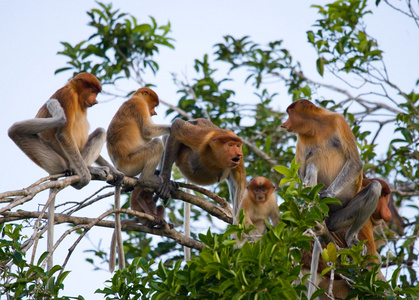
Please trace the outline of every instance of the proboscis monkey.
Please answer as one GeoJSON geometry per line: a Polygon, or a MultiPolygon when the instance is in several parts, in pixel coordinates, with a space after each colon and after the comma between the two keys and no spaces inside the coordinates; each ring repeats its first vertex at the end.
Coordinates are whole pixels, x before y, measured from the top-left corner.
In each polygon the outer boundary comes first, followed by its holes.
{"type": "MultiPolygon", "coordinates": [[[[374,228],[384,221],[389,222],[392,216],[389,205],[390,197],[390,189],[387,183],[383,180],[374,178],[375,179],[363,179],[362,187],[366,187],[372,180],[375,180],[381,184],[382,190],[375,210],[359,232],[358,236],[361,241],[366,240],[367,253],[379,257],[377,252],[373,234],[374,228]]],[[[333,290],[333,295],[338,298],[345,299],[350,290],[350,287],[345,280],[339,278],[339,277],[334,279],[333,290]]],[[[327,291],[329,289],[330,281],[330,274],[327,274],[322,277],[316,276],[316,284],[321,288],[327,291]]],[[[310,263],[312,260],[312,256],[310,252],[304,251],[302,258],[303,269],[305,273],[310,271],[310,263]]],[[[346,247],[345,238],[345,230],[332,234],[339,247],[346,247]]],[[[321,257],[319,258],[317,274],[320,274],[327,266],[321,257]]],[[[384,276],[380,272],[378,279],[385,280],[384,276]]],[[[330,299],[326,296],[321,296],[320,299],[330,299]]]]}
{"type": "MultiPolygon", "coordinates": [[[[154,137],[170,134],[170,125],[157,125],[152,122],[151,117],[157,114],[155,109],[159,104],[159,99],[156,93],[149,88],[143,87],[136,91],[130,99],[122,104],[110,123],[107,133],[108,137],[107,144],[107,148],[111,159],[115,166],[127,176],[135,176],[139,174],[139,182],[141,186],[156,189],[160,187],[161,179],[155,174],[156,168],[161,159],[164,148],[162,140],[154,137]]],[[[119,214],[115,214],[115,230],[118,247],[119,263],[120,270],[124,267],[124,257],[119,214]]],[[[115,208],[119,209],[119,203],[120,187],[116,187],[115,192],[115,208]]],[[[115,261],[110,261],[110,269],[112,272],[115,265],[115,261]]],[[[117,250],[111,249],[111,253],[117,250]]]]}
{"type": "Polygon", "coordinates": [[[246,226],[253,225],[258,229],[251,232],[250,235],[263,235],[267,230],[265,223],[265,220],[270,220],[275,227],[279,221],[279,211],[275,191],[275,187],[270,180],[264,177],[255,177],[248,184],[245,194],[241,203],[241,207],[244,211],[245,217],[245,222],[246,226]]]}
{"type": "MultiPolygon", "coordinates": [[[[324,183],[323,187],[319,194],[321,198],[331,197],[340,200],[342,205],[329,204],[329,215],[325,220],[327,229],[334,232],[349,228],[346,232],[345,240],[348,247],[359,243],[358,234],[376,208],[378,199],[381,193],[381,184],[377,181],[373,181],[361,190],[363,165],[358,152],[355,138],[346,121],[342,115],[327,110],[316,106],[308,100],[298,100],[290,105],[287,109],[289,116],[288,120],[280,126],[290,132],[297,133],[298,137],[295,159],[297,163],[302,163],[299,170],[299,175],[306,186],[314,186],[319,183],[324,183]]],[[[320,250],[316,243],[313,250],[313,261],[319,255],[320,250]]],[[[314,286],[309,284],[309,298],[313,290],[314,286]]],[[[312,275],[315,276],[317,271],[315,269],[312,275]]]]}
{"type": "MultiPolygon", "coordinates": [[[[87,185],[91,179],[91,173],[107,177],[107,174],[112,174],[114,178],[114,183],[118,184],[124,176],[99,155],[106,139],[106,132],[100,127],[88,136],[89,124],[87,118],[87,108],[98,103],[96,99],[97,95],[102,89],[100,82],[94,75],[87,73],[80,73],[72,79],[63,87],[54,93],[50,99],[41,107],[34,119],[24,121],[13,124],[8,131],[9,136],[30,159],[50,174],[59,174],[64,173],[68,175],[75,174],[80,176],[80,181],[72,185],[79,190],[87,185]],[[93,161],[105,167],[91,167],[93,161]]],[[[54,199],[50,199],[48,229],[48,251],[52,251],[54,217],[54,199]]],[[[48,263],[47,269],[52,268],[52,258],[48,263]]]]}
{"type": "Polygon", "coordinates": [[[175,187],[170,183],[171,169],[175,162],[182,174],[192,183],[203,185],[209,185],[226,180],[228,184],[231,198],[233,203],[233,222],[237,224],[237,216],[242,198],[245,190],[246,183],[245,170],[242,151],[242,140],[230,130],[221,129],[206,119],[201,118],[191,121],[185,121],[177,118],[172,124],[170,134],[167,142],[163,168],[161,175],[163,182],[162,188],[158,192],[159,196],[164,199],[169,198],[175,187]]]}

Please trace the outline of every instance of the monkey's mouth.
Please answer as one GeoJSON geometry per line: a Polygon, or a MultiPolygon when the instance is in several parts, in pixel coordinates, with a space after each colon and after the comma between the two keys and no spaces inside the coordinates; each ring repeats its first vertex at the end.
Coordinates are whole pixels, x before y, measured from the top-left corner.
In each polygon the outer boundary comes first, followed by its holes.
{"type": "Polygon", "coordinates": [[[232,166],[236,167],[237,166],[240,164],[240,157],[236,157],[231,159],[232,166]]]}

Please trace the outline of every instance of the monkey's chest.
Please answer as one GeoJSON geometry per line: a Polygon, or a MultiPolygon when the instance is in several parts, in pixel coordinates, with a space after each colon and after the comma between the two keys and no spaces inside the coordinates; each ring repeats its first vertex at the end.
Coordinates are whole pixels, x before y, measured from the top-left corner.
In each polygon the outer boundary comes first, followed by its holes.
{"type": "Polygon", "coordinates": [[[307,175],[306,173],[306,169],[309,164],[313,164],[317,167],[318,171],[317,176],[317,182],[325,184],[324,189],[325,189],[331,184],[341,171],[345,163],[346,159],[342,152],[338,148],[328,147],[306,147],[296,158],[296,162],[302,164],[299,170],[300,177],[303,178],[307,175]]]}
{"type": "Polygon", "coordinates": [[[86,117],[84,116],[76,116],[76,118],[78,117],[77,121],[74,123],[73,128],[73,137],[78,149],[81,151],[83,150],[85,146],[88,139],[88,136],[89,124],[86,117]]]}

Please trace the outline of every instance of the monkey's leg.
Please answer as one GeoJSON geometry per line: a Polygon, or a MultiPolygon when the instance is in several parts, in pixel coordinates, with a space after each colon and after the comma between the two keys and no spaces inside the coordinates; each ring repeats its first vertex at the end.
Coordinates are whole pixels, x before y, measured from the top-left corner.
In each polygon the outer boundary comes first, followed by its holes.
{"type": "Polygon", "coordinates": [[[326,220],[327,227],[332,231],[338,231],[346,228],[350,225],[345,237],[348,248],[355,245],[359,242],[358,235],[360,230],[376,209],[379,197],[382,189],[381,184],[377,181],[373,181],[363,189],[351,200],[347,206],[335,212],[329,214],[329,216],[326,220]]]}
{"type": "MultiPolygon", "coordinates": [[[[64,111],[59,103],[56,99],[50,99],[47,103],[47,108],[52,116],[51,118],[37,118],[16,123],[11,126],[8,132],[9,136],[24,153],[32,160],[50,174],[57,174],[65,172],[69,167],[67,160],[62,157],[46,142],[39,136],[39,133],[48,129],[63,126],[66,122],[64,111]]],[[[48,220],[47,243],[47,251],[51,253],[53,246],[54,217],[55,201],[55,189],[50,189],[49,203],[48,208],[48,220]]],[[[51,270],[53,263],[52,254],[47,263],[47,270],[51,270]]]]}
{"type": "Polygon", "coordinates": [[[182,144],[177,139],[174,135],[170,134],[168,138],[165,149],[164,161],[162,170],[160,176],[162,180],[161,186],[157,191],[158,196],[166,202],[170,197],[174,187],[172,183],[170,182],[172,166],[175,161],[180,149],[182,144]]]}
{"type": "Polygon", "coordinates": [[[92,175],[96,175],[100,178],[107,178],[109,174],[113,174],[113,179],[110,183],[114,185],[118,185],[122,181],[124,174],[118,170],[104,159],[100,154],[101,151],[106,140],[106,131],[102,128],[98,128],[90,134],[85,146],[81,154],[85,163],[88,167],[89,170],[92,175]],[[101,167],[95,167],[91,166],[94,162],[101,167]]]}
{"type": "Polygon", "coordinates": [[[9,128],[8,135],[27,156],[39,166],[45,170],[50,174],[57,174],[65,172],[70,168],[67,160],[59,155],[51,146],[38,135],[40,133],[48,129],[59,127],[65,124],[66,122],[64,111],[59,103],[56,99],[50,99],[47,103],[47,107],[52,116],[51,118],[37,118],[15,123],[9,128]]]}
{"type": "Polygon", "coordinates": [[[87,166],[91,166],[98,158],[100,155],[100,153],[106,140],[106,133],[104,129],[102,128],[97,128],[95,131],[90,134],[86,143],[81,153],[82,156],[84,161],[87,166]]]}
{"type": "Polygon", "coordinates": [[[158,165],[161,160],[162,155],[164,148],[163,142],[159,138],[155,138],[148,143],[142,147],[142,152],[141,157],[146,160],[146,161],[139,177],[139,182],[145,187],[151,187],[155,189],[159,188],[161,184],[161,179],[157,176],[155,176],[155,172],[158,165]]]}

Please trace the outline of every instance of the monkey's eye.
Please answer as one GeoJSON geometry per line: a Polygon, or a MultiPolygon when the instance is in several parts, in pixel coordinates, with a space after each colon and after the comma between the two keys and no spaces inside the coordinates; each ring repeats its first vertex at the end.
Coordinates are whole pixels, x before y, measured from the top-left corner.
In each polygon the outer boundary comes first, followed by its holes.
{"type": "Polygon", "coordinates": [[[231,147],[235,145],[233,143],[229,143],[228,146],[231,147]]]}

